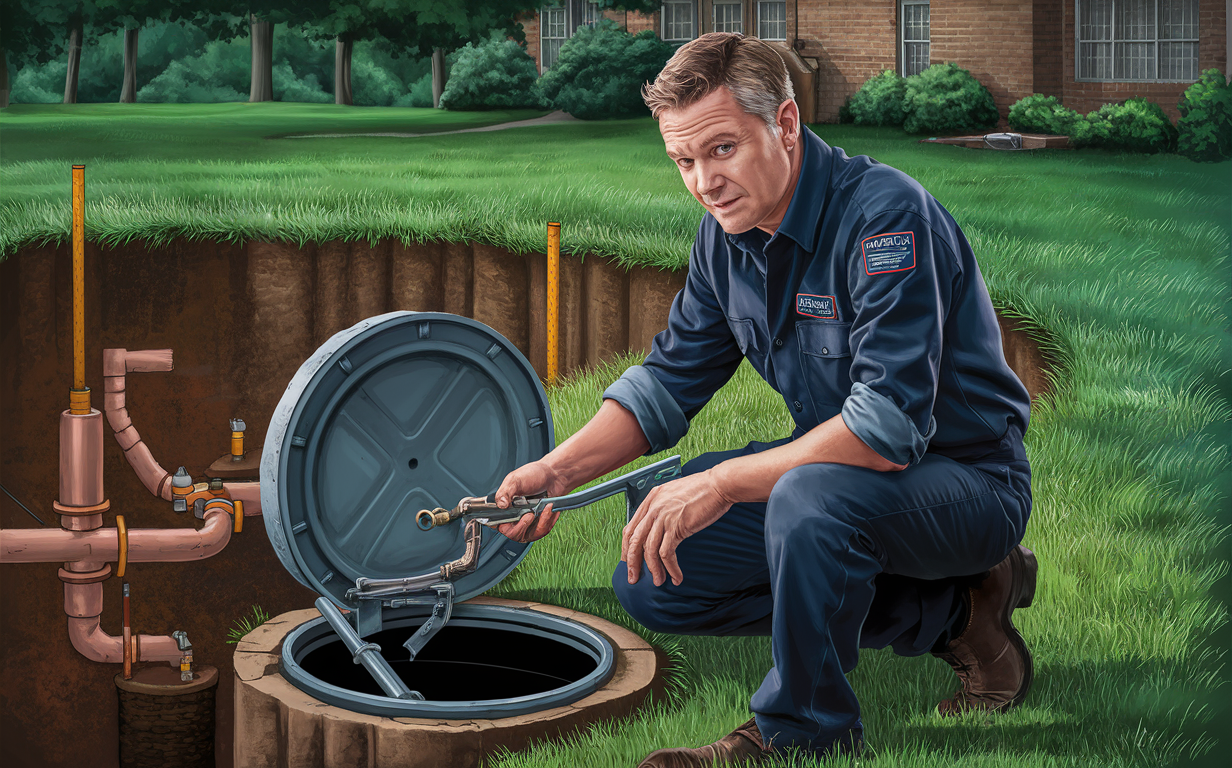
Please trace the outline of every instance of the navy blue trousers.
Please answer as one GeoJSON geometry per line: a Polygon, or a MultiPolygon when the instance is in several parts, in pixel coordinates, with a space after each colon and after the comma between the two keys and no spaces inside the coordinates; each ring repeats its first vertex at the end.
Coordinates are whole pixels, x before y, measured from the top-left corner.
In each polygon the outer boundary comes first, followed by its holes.
{"type": "MultiPolygon", "coordinates": [[[[862,735],[859,704],[844,674],[856,668],[858,649],[892,647],[897,655],[918,656],[961,632],[964,610],[957,593],[971,580],[1003,560],[1023,536],[1031,508],[1030,470],[1016,426],[1000,441],[941,454],[941,448],[901,472],[885,472],[831,463],[806,464],[790,470],[775,484],[767,503],[738,503],[712,525],[683,541],[676,552],[684,581],[656,586],[644,565],[637,585],[627,584],[627,564],[621,561],[612,578],[620,603],[640,624],[660,632],[697,635],[770,635],[774,664],[750,702],[760,732],[776,746],[825,753],[862,735]]],[[[683,475],[701,472],[727,459],[766,450],[791,441],[787,438],[769,443],[752,442],[740,450],[706,453],[684,464],[683,475]]]]}

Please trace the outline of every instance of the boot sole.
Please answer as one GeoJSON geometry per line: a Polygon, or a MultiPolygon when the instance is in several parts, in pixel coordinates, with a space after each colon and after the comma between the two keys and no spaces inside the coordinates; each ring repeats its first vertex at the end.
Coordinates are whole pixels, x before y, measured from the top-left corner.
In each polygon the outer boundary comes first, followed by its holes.
{"type": "Polygon", "coordinates": [[[1034,552],[1018,544],[1013,552],[1021,562],[1013,570],[1013,579],[1012,588],[1018,596],[1018,600],[1009,602],[1010,608],[1002,615],[1002,626],[1007,635],[1021,654],[1024,661],[1024,677],[1022,685],[1017,693],[1003,709],[1007,710],[1019,705],[1025,698],[1033,681],[1033,658],[1024,640],[1012,623],[1012,612],[1018,608],[1029,608],[1033,603],[1036,589],[1038,565],[1034,552]]]}

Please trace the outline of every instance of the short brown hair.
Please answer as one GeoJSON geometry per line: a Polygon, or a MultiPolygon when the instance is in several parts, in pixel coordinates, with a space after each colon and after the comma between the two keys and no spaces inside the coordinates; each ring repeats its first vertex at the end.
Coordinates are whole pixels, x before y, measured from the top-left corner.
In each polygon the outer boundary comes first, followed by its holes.
{"type": "Polygon", "coordinates": [[[719,87],[726,87],[744,111],[761,118],[772,132],[777,134],[777,110],[783,102],[795,97],[786,65],[774,47],[759,39],[736,33],[715,33],[705,34],[679,48],[652,84],[645,84],[642,89],[642,97],[656,121],[663,111],[685,108],[703,99],[719,87]]]}

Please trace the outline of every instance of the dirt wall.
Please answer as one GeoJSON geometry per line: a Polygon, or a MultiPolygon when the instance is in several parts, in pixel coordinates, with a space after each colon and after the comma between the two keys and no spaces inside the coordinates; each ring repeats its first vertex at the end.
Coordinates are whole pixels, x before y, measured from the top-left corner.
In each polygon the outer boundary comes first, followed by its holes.
{"type": "MultiPolygon", "coordinates": [[[[248,422],[248,448],[259,446],[276,403],[299,365],[329,336],[368,316],[399,309],[445,311],[481,319],[514,342],[543,376],[546,372],[546,259],[542,254],[520,255],[478,244],[326,243],[315,245],[201,243],[179,240],[151,250],[136,242],[113,248],[86,246],[86,379],[96,408],[102,409],[102,349],[174,349],[174,371],[127,375],[127,404],[133,423],[165,470],[184,465],[195,477],[230,448],[228,419],[238,416],[248,422]]],[[[69,643],[57,564],[0,564],[0,737],[7,766],[110,768],[118,764],[117,667],[86,661],[69,643]]],[[[50,525],[59,522],[50,508],[58,489],[58,417],[67,406],[72,374],[71,249],[66,246],[24,249],[0,264],[0,482],[50,525]]],[[[220,555],[192,564],[129,564],[134,631],[153,635],[184,629],[194,645],[196,662],[218,667],[216,752],[219,766],[230,766],[232,753],[233,647],[225,644],[228,628],[255,603],[273,615],[310,606],[316,594],[296,583],[276,559],[259,518],[250,517],[220,555]]],[[[631,348],[645,348],[666,323],[671,300],[685,276],[642,267],[625,271],[600,258],[562,257],[560,369],[565,372],[631,348]]],[[[130,528],[172,527],[199,524],[145,491],[106,428],[104,452],[105,490],[112,504],[103,524],[123,513],[130,528]]],[[[1038,352],[1027,338],[1005,326],[1008,359],[1035,393],[1042,385],[1038,352]]],[[[104,581],[103,630],[121,634],[121,580],[104,581]]],[[[38,526],[16,504],[0,496],[0,525],[8,529],[38,526]]]]}

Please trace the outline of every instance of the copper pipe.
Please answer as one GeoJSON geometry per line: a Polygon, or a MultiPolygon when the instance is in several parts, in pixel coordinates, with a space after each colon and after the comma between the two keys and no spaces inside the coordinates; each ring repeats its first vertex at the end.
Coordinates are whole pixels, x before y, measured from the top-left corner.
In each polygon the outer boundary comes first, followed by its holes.
{"type": "Polygon", "coordinates": [[[152,494],[168,501],[172,500],[170,481],[171,475],[157,462],[133,425],[126,409],[125,390],[125,373],[130,372],[169,371],[173,369],[173,351],[169,349],[128,351],[119,347],[103,350],[104,402],[107,419],[126,458],[141,482],[152,494]]]}
{"type": "Polygon", "coordinates": [[[67,410],[61,413],[60,422],[59,493],[58,502],[65,507],[89,507],[103,503],[102,413],[91,408],[88,414],[74,414],[67,410]]]}
{"type": "Polygon", "coordinates": [[[124,670],[124,679],[132,679],[132,639],[130,619],[130,595],[129,585],[126,581],[123,585],[123,637],[122,650],[124,670]]]}
{"type": "MultiPolygon", "coordinates": [[[[123,663],[124,638],[111,636],[101,629],[99,616],[80,618],[68,617],[68,634],[74,648],[89,660],[104,663],[123,663]]],[[[175,640],[168,636],[136,635],[135,642],[137,651],[133,654],[133,658],[145,662],[163,662],[178,663],[182,655],[175,640]]]]}
{"type": "MultiPolygon", "coordinates": [[[[99,570],[105,563],[118,561],[120,544],[118,529],[109,527],[88,531],[74,531],[36,528],[0,529],[0,562],[65,562],[67,571],[99,570]]],[[[212,509],[205,514],[203,528],[128,529],[128,562],[187,562],[212,556],[225,547],[232,533],[232,520],[229,512],[221,509],[212,509]]]]}
{"type": "Polygon", "coordinates": [[[261,507],[260,482],[242,482],[232,483],[224,482],[224,488],[235,502],[242,502],[244,516],[258,516],[262,514],[261,507]]]}

